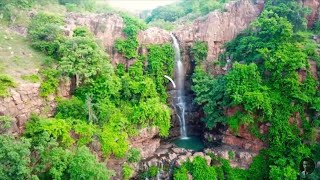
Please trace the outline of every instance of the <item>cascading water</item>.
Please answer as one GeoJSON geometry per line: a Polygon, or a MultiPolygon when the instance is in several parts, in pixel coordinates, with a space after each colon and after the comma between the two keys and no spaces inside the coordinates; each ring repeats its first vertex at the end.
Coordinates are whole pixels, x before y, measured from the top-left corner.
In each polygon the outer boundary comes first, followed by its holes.
{"type": "Polygon", "coordinates": [[[175,52],[175,80],[177,88],[176,92],[174,96],[174,99],[176,99],[175,106],[174,104],[177,114],[180,124],[180,130],[181,138],[183,139],[187,139],[187,131],[185,117],[185,111],[186,105],[185,107],[184,88],[185,74],[183,65],[181,61],[180,50],[179,45],[177,40],[173,34],[171,34],[171,36],[173,40],[173,44],[175,52]]]}

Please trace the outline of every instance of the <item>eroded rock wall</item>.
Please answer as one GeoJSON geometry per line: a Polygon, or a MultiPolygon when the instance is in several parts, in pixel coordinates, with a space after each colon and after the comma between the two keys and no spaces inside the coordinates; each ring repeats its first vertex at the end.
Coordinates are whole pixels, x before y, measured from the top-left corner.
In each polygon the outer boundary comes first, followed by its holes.
{"type": "MultiPolygon", "coordinates": [[[[122,17],[117,14],[110,13],[98,14],[90,14],[68,13],[65,19],[66,23],[65,27],[65,33],[70,36],[72,36],[72,32],[76,27],[83,26],[87,27],[95,36],[104,48],[110,57],[111,63],[115,65],[121,63],[125,64],[129,63],[129,65],[133,63],[133,61],[128,61],[119,53],[118,53],[114,47],[114,44],[117,39],[122,39],[127,38],[123,32],[125,25],[122,17]]],[[[143,31],[140,31],[138,35],[139,49],[143,54],[146,54],[146,45],[151,44],[158,44],[171,43],[170,33],[162,29],[153,27],[154,28],[149,28],[143,31]]]]}
{"type": "MultiPolygon", "coordinates": [[[[12,88],[9,90],[11,94],[7,97],[0,98],[0,115],[4,115],[12,117],[13,121],[11,129],[9,129],[8,133],[16,135],[22,133],[25,124],[28,119],[32,113],[39,115],[52,116],[56,105],[55,97],[51,96],[44,98],[40,96],[40,83],[20,83],[17,88],[12,88]]],[[[69,97],[69,86],[68,81],[63,81],[60,85],[60,87],[57,93],[60,97],[69,97]]]]}
{"type": "Polygon", "coordinates": [[[254,1],[250,0],[238,0],[226,4],[224,9],[220,11],[215,11],[210,13],[204,17],[201,17],[197,19],[191,24],[183,27],[175,31],[174,32],[180,42],[182,47],[186,49],[195,41],[203,41],[208,43],[208,52],[207,61],[211,62],[217,59],[218,55],[223,51],[223,44],[235,38],[237,34],[247,28],[250,23],[257,18],[257,17],[261,12],[264,6],[264,0],[258,0],[254,1]]]}
{"type": "Polygon", "coordinates": [[[139,132],[139,136],[135,137],[133,137],[130,141],[132,145],[132,147],[134,147],[140,150],[142,159],[143,158],[147,158],[153,155],[156,150],[160,147],[160,139],[158,135],[159,131],[157,128],[144,128],[139,132]]]}

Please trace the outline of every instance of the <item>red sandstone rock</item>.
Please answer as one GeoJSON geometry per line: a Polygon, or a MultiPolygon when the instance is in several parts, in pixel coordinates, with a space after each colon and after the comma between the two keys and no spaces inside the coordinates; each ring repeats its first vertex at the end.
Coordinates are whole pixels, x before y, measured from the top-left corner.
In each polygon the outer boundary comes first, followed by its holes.
{"type": "Polygon", "coordinates": [[[312,74],[315,79],[318,79],[318,75],[317,70],[318,72],[317,67],[317,62],[313,60],[308,61],[310,62],[310,69],[312,74]]]}
{"type": "Polygon", "coordinates": [[[208,14],[207,16],[196,19],[191,25],[187,25],[175,31],[174,32],[183,47],[186,47],[186,44],[197,41],[197,40],[204,41],[208,43],[208,52],[207,61],[213,61],[218,58],[219,53],[223,51],[223,44],[228,41],[232,40],[236,35],[246,28],[260,14],[263,8],[264,1],[261,0],[254,3],[250,0],[240,0],[238,1],[229,3],[225,5],[225,10],[221,11],[215,11],[208,14]]]}
{"type": "Polygon", "coordinates": [[[265,144],[259,139],[253,136],[249,131],[247,126],[243,125],[241,125],[236,135],[233,134],[230,129],[227,129],[227,130],[224,135],[222,142],[228,145],[241,147],[242,148],[248,150],[252,150],[250,151],[257,152],[261,150],[261,149],[265,147],[265,144]]]}
{"type": "Polygon", "coordinates": [[[133,137],[130,141],[132,146],[139,149],[141,152],[142,159],[143,158],[147,158],[153,155],[156,150],[160,147],[160,138],[157,138],[158,132],[159,132],[157,128],[144,128],[146,129],[142,129],[137,137],[133,137]]]}
{"type": "Polygon", "coordinates": [[[317,19],[319,14],[318,10],[320,6],[320,0],[302,0],[303,6],[306,7],[307,7],[311,9],[311,13],[309,17],[307,18],[308,20],[308,26],[309,28],[312,27],[314,23],[317,19]]]}

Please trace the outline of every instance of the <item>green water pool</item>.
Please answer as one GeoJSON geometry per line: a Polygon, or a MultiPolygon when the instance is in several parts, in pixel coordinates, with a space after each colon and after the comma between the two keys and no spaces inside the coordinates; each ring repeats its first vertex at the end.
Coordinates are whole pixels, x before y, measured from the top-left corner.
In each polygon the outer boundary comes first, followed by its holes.
{"type": "Polygon", "coordinates": [[[202,151],[204,149],[204,145],[202,139],[200,137],[196,136],[190,136],[190,137],[182,139],[180,138],[173,141],[174,144],[181,148],[190,149],[196,151],[202,151]]]}

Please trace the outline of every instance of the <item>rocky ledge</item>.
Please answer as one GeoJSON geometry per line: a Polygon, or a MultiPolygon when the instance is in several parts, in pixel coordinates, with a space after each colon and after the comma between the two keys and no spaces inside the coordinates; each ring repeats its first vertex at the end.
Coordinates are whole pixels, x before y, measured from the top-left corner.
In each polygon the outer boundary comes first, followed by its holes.
{"type": "MultiPolygon", "coordinates": [[[[251,163],[253,159],[258,153],[235,146],[223,145],[218,147],[208,148],[203,151],[198,152],[177,147],[175,144],[169,143],[163,143],[154,153],[153,156],[143,159],[140,163],[136,165],[137,174],[140,174],[146,171],[151,167],[158,167],[158,174],[157,179],[172,179],[173,171],[174,167],[180,167],[184,162],[188,161],[188,160],[192,162],[195,157],[200,156],[206,159],[208,165],[212,165],[213,162],[211,158],[212,156],[219,157],[229,160],[232,167],[242,168],[243,169],[247,169],[251,163]]],[[[135,178],[138,179],[138,177],[135,178]]]]}

